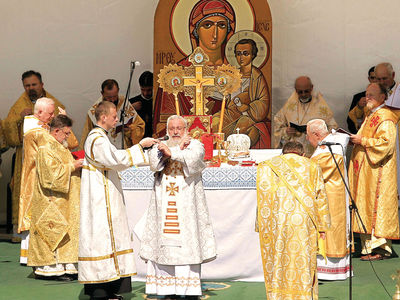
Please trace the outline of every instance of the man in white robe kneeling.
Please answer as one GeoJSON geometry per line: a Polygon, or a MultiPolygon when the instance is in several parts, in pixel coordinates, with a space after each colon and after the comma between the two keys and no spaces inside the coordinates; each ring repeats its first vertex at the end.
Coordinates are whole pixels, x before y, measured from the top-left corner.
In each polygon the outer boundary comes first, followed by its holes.
{"type": "Polygon", "coordinates": [[[147,263],[146,294],[166,295],[166,299],[176,299],[183,295],[187,299],[197,299],[202,295],[200,277],[201,264],[216,259],[216,246],[214,233],[210,220],[203,187],[201,174],[206,165],[203,160],[205,151],[202,143],[197,140],[191,139],[187,132],[187,124],[184,118],[177,116],[171,116],[167,121],[167,132],[170,139],[153,147],[149,152],[150,169],[155,172],[154,189],[148,210],[145,229],[142,237],[140,255],[147,263]]]}
{"type": "Polygon", "coordinates": [[[116,125],[118,118],[115,105],[111,102],[103,101],[95,108],[95,115],[98,125],[90,131],[85,142],[85,157],[82,169],[80,224],[79,249],[79,282],[85,284],[85,294],[91,295],[91,299],[120,299],[124,298],[118,293],[126,293],[131,291],[131,276],[136,274],[135,259],[131,243],[130,233],[121,184],[118,172],[146,161],[142,147],[149,147],[158,141],[151,138],[145,138],[135,145],[125,150],[118,150],[110,141],[107,134],[116,125]]]}

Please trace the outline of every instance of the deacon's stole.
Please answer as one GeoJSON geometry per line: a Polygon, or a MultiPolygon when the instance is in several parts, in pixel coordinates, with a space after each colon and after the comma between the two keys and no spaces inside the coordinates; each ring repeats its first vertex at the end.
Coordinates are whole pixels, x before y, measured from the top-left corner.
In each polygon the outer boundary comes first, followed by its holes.
{"type": "Polygon", "coordinates": [[[259,165],[257,177],[258,222],[259,228],[260,242],[267,296],[273,299],[288,295],[296,296],[300,299],[305,299],[313,293],[317,293],[316,278],[316,260],[318,231],[326,231],[330,224],[327,199],[320,168],[308,159],[294,154],[289,154],[282,156],[278,156],[259,165]]]}
{"type": "MultiPolygon", "coordinates": [[[[344,257],[348,254],[347,241],[348,230],[346,224],[346,216],[347,204],[345,187],[339,172],[333,159],[330,152],[323,152],[310,158],[321,167],[328,199],[329,208],[331,219],[331,226],[330,230],[326,232],[326,255],[329,257],[344,257]]],[[[344,176],[345,172],[343,156],[339,154],[334,154],[336,160],[339,166],[341,172],[344,176]]]]}

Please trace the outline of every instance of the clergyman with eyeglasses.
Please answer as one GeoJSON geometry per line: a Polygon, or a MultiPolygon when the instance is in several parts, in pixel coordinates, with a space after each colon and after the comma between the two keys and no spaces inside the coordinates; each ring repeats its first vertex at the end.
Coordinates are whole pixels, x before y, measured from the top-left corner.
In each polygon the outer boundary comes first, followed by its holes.
{"type": "Polygon", "coordinates": [[[332,111],[320,92],[314,94],[312,80],[306,76],[300,76],[295,81],[295,90],[284,105],[274,117],[273,148],[279,148],[288,141],[297,141],[303,144],[306,156],[310,157],[315,149],[306,139],[306,126],[307,122],[313,119],[322,119],[326,122],[329,131],[334,128],[338,127],[332,111]]]}

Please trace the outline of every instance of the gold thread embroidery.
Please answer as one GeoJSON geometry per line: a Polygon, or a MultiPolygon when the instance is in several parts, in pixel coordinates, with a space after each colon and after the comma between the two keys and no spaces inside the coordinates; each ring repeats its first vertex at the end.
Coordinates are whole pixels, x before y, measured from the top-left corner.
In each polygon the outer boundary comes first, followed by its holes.
{"type": "Polygon", "coordinates": [[[163,224],[167,227],[179,227],[179,222],[166,222],[163,224]]]}
{"type": "Polygon", "coordinates": [[[133,253],[133,249],[126,249],[128,250],[119,251],[114,254],[114,253],[102,256],[94,257],[79,257],[78,260],[81,261],[96,261],[108,259],[113,258],[116,256],[124,255],[126,254],[133,253]]]}
{"type": "Polygon", "coordinates": [[[97,138],[96,136],[92,142],[90,150],[91,154],[91,157],[94,161],[94,155],[93,150],[94,144],[97,139],[103,137],[101,136],[97,136],[97,138]]]}
{"type": "Polygon", "coordinates": [[[34,128],[29,130],[23,134],[24,136],[24,137],[30,133],[35,131],[46,130],[41,127],[39,128],[34,128]]]}
{"type": "Polygon", "coordinates": [[[165,276],[161,276],[147,275],[146,278],[146,284],[157,284],[157,286],[178,286],[185,287],[189,286],[192,287],[196,287],[200,286],[200,278],[198,277],[183,277],[165,276]]]}
{"type": "MultiPolygon", "coordinates": [[[[116,253],[115,244],[115,240],[113,232],[112,218],[110,209],[110,205],[109,192],[107,177],[107,171],[103,171],[103,180],[104,184],[106,201],[107,217],[109,225],[110,230],[111,244],[113,252],[114,253],[116,253]]],[[[113,260],[114,258],[114,263],[116,270],[118,274],[120,273],[119,268],[117,257],[117,256],[114,255],[113,260]]]]}
{"type": "Polygon", "coordinates": [[[128,154],[129,159],[130,163],[130,166],[133,167],[133,166],[136,167],[136,166],[133,161],[132,155],[129,149],[126,150],[126,151],[128,154]]]}
{"type": "Polygon", "coordinates": [[[142,155],[144,163],[147,164],[148,162],[147,163],[146,157],[143,150],[143,148],[139,143],[139,149],[142,155]]]}
{"type": "Polygon", "coordinates": [[[164,229],[163,232],[164,233],[176,234],[180,234],[180,230],[176,229],[164,229]]]}
{"type": "Polygon", "coordinates": [[[91,171],[96,171],[96,168],[92,168],[94,167],[84,165],[83,167],[82,165],[82,169],[85,169],[91,171]]]}
{"type": "Polygon", "coordinates": [[[170,192],[169,195],[170,196],[176,196],[175,192],[178,193],[179,193],[179,186],[175,186],[176,183],[172,182],[171,182],[169,186],[166,187],[166,192],[170,192]]]}

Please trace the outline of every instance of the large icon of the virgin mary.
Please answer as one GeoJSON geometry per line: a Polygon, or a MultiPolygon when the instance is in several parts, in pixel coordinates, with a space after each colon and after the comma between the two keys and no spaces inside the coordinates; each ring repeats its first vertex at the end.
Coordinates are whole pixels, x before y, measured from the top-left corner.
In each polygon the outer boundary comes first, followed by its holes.
{"type": "MultiPolygon", "coordinates": [[[[154,71],[157,75],[160,69],[169,63],[174,63],[186,67],[191,66],[188,57],[196,47],[201,47],[209,58],[208,65],[215,67],[228,63],[227,46],[235,32],[246,30],[252,32],[258,29],[260,35],[266,44],[270,44],[271,34],[270,12],[266,0],[233,0],[229,1],[223,0],[178,0],[173,3],[165,3],[170,1],[160,1],[155,15],[154,66],[154,71]],[[265,26],[257,26],[262,23],[265,26]]],[[[174,96],[164,92],[155,83],[156,95],[154,106],[154,126],[156,135],[160,136],[165,133],[165,122],[168,116],[175,113],[175,103],[174,96]]],[[[266,60],[261,67],[258,74],[262,76],[268,99],[265,104],[268,108],[263,121],[268,119],[270,107],[270,77],[271,65],[266,60]],[[263,72],[268,76],[264,77],[263,72]]],[[[223,96],[216,92],[208,98],[207,108],[208,114],[218,117],[220,111],[223,96]]],[[[191,99],[180,92],[178,96],[181,115],[189,115],[192,106],[191,99]]],[[[263,134],[254,134],[254,144],[259,148],[269,148],[269,141],[260,146],[259,139],[263,134]]],[[[234,120],[236,125],[245,124],[250,127],[250,123],[234,120]]],[[[243,132],[247,134],[247,128],[243,128],[243,132]]],[[[232,121],[229,128],[234,127],[232,121]]],[[[254,124],[261,120],[257,120],[254,124]]]]}

